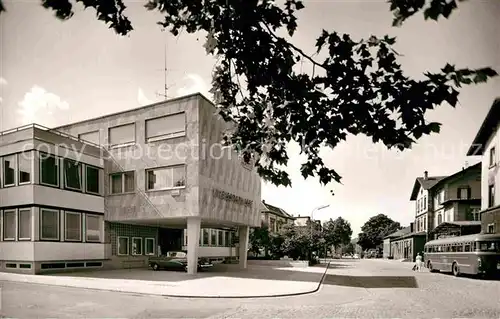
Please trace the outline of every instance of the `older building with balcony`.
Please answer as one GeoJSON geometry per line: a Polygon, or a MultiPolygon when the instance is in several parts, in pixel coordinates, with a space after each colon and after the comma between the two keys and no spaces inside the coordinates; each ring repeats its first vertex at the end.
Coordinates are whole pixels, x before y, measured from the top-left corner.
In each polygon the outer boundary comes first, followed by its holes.
{"type": "Polygon", "coordinates": [[[493,103],[478,131],[467,153],[467,156],[482,156],[481,193],[482,191],[481,210],[481,220],[482,232],[487,233],[500,233],[500,192],[496,192],[496,186],[500,184],[500,176],[499,167],[500,163],[497,155],[499,147],[500,135],[499,125],[500,123],[500,98],[497,98],[493,103]]]}
{"type": "Polygon", "coordinates": [[[431,226],[428,230],[429,236],[429,240],[434,239],[451,236],[472,234],[480,231],[481,178],[481,163],[476,164],[465,168],[453,174],[442,179],[429,189],[431,196],[431,226]]]}
{"type": "MultiPolygon", "coordinates": [[[[196,273],[196,259],[201,256],[217,259],[238,256],[242,267],[246,267],[249,227],[260,226],[260,178],[253,168],[243,164],[237,153],[221,144],[223,132],[231,125],[219,118],[213,105],[200,94],[195,94],[135,109],[71,124],[53,129],[45,134],[75,136],[71,145],[77,145],[75,153],[96,152],[95,156],[72,158],[82,170],[83,184],[87,175],[92,173],[85,168],[90,165],[99,169],[99,194],[95,195],[64,189],[66,175],[58,175],[61,190],[67,192],[70,200],[61,199],[61,193],[47,195],[59,204],[51,207],[59,207],[60,211],[70,209],[87,214],[99,213],[100,218],[102,255],[97,257],[105,268],[145,267],[148,256],[157,255],[174,250],[188,250],[188,273],[196,273]],[[94,196],[98,197],[101,206],[93,207],[94,196]],[[75,194],[82,196],[74,199],[75,194]]],[[[9,212],[10,207],[22,206],[27,201],[11,194],[10,185],[12,172],[8,171],[9,182],[1,189],[2,195],[0,204],[10,226],[13,220],[9,212]]],[[[4,133],[0,145],[6,145],[0,155],[9,156],[18,152],[11,145],[13,139],[4,133]]],[[[67,268],[69,255],[61,251],[56,259],[67,268]]],[[[57,158],[59,165],[65,165],[63,159],[57,158]]],[[[34,171],[39,166],[32,164],[34,171]]],[[[7,238],[13,235],[10,229],[7,238]]],[[[11,260],[0,256],[1,260],[11,260]]],[[[73,253],[78,249],[72,248],[73,253]]]]}

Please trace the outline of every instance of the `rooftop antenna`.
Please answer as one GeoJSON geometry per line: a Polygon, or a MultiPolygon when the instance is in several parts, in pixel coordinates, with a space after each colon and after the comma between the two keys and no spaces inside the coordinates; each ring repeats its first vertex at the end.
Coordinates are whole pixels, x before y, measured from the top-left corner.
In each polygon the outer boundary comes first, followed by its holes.
{"type": "MultiPolygon", "coordinates": [[[[156,95],[164,98],[164,100],[167,100],[168,98],[168,90],[169,90],[171,86],[168,86],[167,77],[169,69],[168,70],[167,63],[167,37],[165,37],[164,50],[164,66],[162,70],[164,73],[164,89],[163,93],[157,91],[156,94],[156,95]]],[[[162,32],[165,32],[165,29],[163,29],[162,32]]]]}

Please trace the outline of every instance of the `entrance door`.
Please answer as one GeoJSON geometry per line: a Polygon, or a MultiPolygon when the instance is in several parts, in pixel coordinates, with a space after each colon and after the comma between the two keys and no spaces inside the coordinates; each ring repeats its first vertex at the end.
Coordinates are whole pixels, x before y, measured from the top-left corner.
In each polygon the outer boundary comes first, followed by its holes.
{"type": "Polygon", "coordinates": [[[162,254],[171,251],[179,251],[182,249],[183,239],[183,229],[160,228],[159,231],[159,246],[160,244],[162,254]]]}

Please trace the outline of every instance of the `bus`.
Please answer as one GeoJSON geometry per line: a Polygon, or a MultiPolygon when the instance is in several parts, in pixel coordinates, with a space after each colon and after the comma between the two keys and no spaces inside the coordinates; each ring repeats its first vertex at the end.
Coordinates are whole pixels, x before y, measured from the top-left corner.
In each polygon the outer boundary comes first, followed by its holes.
{"type": "Polygon", "coordinates": [[[450,272],[455,276],[459,276],[460,274],[481,275],[491,276],[500,273],[500,234],[476,234],[470,235],[444,238],[430,241],[425,244],[424,249],[424,262],[426,267],[432,272],[440,271],[443,272],[450,272]]]}

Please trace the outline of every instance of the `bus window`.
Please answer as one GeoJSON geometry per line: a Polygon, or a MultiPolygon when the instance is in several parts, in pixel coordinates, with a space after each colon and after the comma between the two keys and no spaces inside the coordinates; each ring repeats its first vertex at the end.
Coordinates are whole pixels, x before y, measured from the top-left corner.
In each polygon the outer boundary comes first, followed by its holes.
{"type": "Polygon", "coordinates": [[[499,252],[500,254],[500,242],[479,242],[479,250],[485,252],[499,252]]]}
{"type": "Polygon", "coordinates": [[[464,251],[466,252],[470,252],[471,250],[471,245],[470,243],[466,243],[465,246],[465,247],[464,251]]]}

